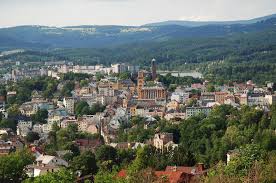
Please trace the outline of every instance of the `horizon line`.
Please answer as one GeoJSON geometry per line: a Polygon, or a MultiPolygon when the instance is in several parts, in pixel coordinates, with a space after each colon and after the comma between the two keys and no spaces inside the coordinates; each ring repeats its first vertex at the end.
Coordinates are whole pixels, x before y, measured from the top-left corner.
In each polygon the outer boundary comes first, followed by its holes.
{"type": "Polygon", "coordinates": [[[268,17],[271,16],[276,15],[276,13],[272,13],[274,14],[269,14],[261,16],[257,16],[250,18],[246,19],[220,20],[213,20],[215,19],[209,20],[181,20],[177,19],[167,20],[161,20],[159,21],[146,23],[138,25],[122,24],[79,24],[63,25],[37,24],[22,24],[7,26],[0,26],[0,29],[10,28],[19,27],[29,26],[38,27],[50,27],[61,28],[72,27],[91,26],[116,26],[133,27],[137,27],[150,26],[150,24],[156,24],[164,22],[189,22],[208,23],[206,22],[214,23],[218,23],[227,22],[232,23],[230,22],[245,21],[250,21],[255,19],[268,17]]]}

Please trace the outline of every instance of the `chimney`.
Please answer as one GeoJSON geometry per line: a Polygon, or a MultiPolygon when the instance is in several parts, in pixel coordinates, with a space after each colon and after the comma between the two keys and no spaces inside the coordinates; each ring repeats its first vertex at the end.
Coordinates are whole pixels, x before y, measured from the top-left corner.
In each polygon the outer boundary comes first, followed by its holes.
{"type": "Polygon", "coordinates": [[[202,163],[198,163],[196,168],[196,172],[200,172],[204,171],[204,164],[202,163]]]}

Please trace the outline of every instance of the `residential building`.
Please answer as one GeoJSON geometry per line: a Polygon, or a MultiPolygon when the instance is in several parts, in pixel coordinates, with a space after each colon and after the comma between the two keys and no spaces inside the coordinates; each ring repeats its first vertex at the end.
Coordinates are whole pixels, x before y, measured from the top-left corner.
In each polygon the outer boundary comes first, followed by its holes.
{"type": "Polygon", "coordinates": [[[90,151],[95,152],[96,148],[97,148],[102,145],[103,145],[103,143],[101,139],[99,138],[95,139],[78,139],[74,142],[79,148],[81,152],[88,151],[90,151]]]}
{"type": "Polygon", "coordinates": [[[183,103],[182,104],[186,102],[189,98],[189,93],[183,92],[173,92],[171,95],[171,101],[175,100],[176,101],[179,103],[183,103]]]}
{"type": "Polygon", "coordinates": [[[273,105],[276,104],[276,94],[272,94],[274,95],[265,95],[265,99],[266,99],[269,105],[273,105]]]}
{"type": "Polygon", "coordinates": [[[65,108],[69,114],[74,114],[74,111],[75,99],[71,97],[65,97],[63,100],[63,104],[65,108]]]}
{"type": "Polygon", "coordinates": [[[113,74],[114,73],[122,73],[128,71],[128,66],[125,64],[120,64],[122,63],[118,64],[111,64],[113,74]]]}
{"type": "Polygon", "coordinates": [[[174,101],[171,101],[167,104],[166,108],[167,106],[167,111],[174,110],[174,111],[178,111],[179,109],[179,103],[177,101],[173,100],[174,101]]]}
{"type": "Polygon", "coordinates": [[[99,126],[100,120],[100,116],[96,115],[88,115],[86,116],[80,117],[77,119],[78,129],[80,131],[86,132],[88,133],[95,134],[100,132],[99,126]]]}
{"type": "Polygon", "coordinates": [[[173,133],[157,133],[159,134],[155,134],[153,141],[154,148],[155,146],[157,149],[161,149],[162,151],[166,148],[166,144],[168,144],[168,143],[173,146],[176,145],[173,142],[173,133]]]}
{"type": "Polygon", "coordinates": [[[168,121],[177,121],[182,120],[186,118],[186,113],[168,113],[163,117],[168,121]]]}
{"type": "Polygon", "coordinates": [[[227,92],[215,92],[215,102],[218,102],[220,104],[224,104],[224,102],[228,94],[227,92]]]}
{"type": "Polygon", "coordinates": [[[15,146],[12,145],[12,142],[6,142],[1,140],[0,143],[0,156],[5,155],[11,154],[10,153],[15,151],[16,150],[15,146]]]}
{"type": "MultiPolygon", "coordinates": [[[[165,181],[167,183],[186,183],[197,182],[199,178],[200,178],[207,175],[207,171],[202,163],[198,163],[195,167],[173,166],[167,166],[165,170],[161,171],[155,171],[153,172],[157,180],[155,181],[158,182],[163,182],[165,181]]],[[[127,176],[127,171],[123,169],[122,170],[118,172],[117,177],[120,178],[126,178],[127,176]]]]}
{"type": "Polygon", "coordinates": [[[27,137],[28,131],[29,133],[32,129],[32,121],[19,121],[17,127],[17,135],[25,137],[26,135],[27,137]]]}
{"type": "Polygon", "coordinates": [[[29,79],[36,77],[47,75],[47,70],[42,68],[43,69],[37,68],[24,68],[20,69],[13,69],[12,72],[12,76],[11,74],[12,80],[16,81],[26,78],[31,78],[29,79]]]}
{"type": "Polygon", "coordinates": [[[202,113],[203,114],[208,115],[211,111],[212,108],[210,107],[187,107],[186,110],[186,118],[188,118],[202,113]]]}
{"type": "Polygon", "coordinates": [[[269,105],[269,100],[268,102],[267,98],[265,98],[265,95],[261,93],[257,93],[255,94],[249,94],[247,100],[247,105],[250,106],[265,106],[269,105]]]}
{"type": "Polygon", "coordinates": [[[45,155],[41,155],[37,157],[34,164],[26,166],[27,174],[30,177],[36,177],[51,172],[55,172],[59,171],[61,167],[68,167],[68,163],[64,160],[60,158],[53,156],[45,155]]]}

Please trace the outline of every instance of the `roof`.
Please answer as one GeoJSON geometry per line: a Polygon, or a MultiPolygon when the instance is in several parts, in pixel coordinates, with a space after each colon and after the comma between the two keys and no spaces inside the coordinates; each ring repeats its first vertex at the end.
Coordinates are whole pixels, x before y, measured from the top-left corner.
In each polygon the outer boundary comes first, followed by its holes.
{"type": "Polygon", "coordinates": [[[56,157],[54,156],[46,155],[42,155],[40,156],[35,160],[38,161],[42,161],[43,164],[47,164],[56,157]]]}
{"type": "Polygon", "coordinates": [[[125,178],[127,175],[127,171],[124,169],[122,169],[122,170],[118,172],[117,176],[121,178],[125,178]]]}
{"type": "Polygon", "coordinates": [[[190,174],[194,168],[195,167],[191,167],[177,166],[167,166],[165,170],[165,171],[172,172],[176,170],[178,172],[184,172],[190,174]]]}
{"type": "MultiPolygon", "coordinates": [[[[183,180],[184,176],[188,174],[188,175],[193,176],[201,175],[206,173],[206,170],[200,171],[196,171],[196,167],[192,167],[176,166],[167,166],[165,170],[163,171],[156,171],[154,172],[157,177],[160,178],[164,178],[166,177],[169,183],[177,183],[183,180]]],[[[127,175],[127,171],[124,169],[122,169],[122,170],[118,172],[117,177],[121,178],[125,178],[127,175]]]]}
{"type": "Polygon", "coordinates": [[[74,142],[79,146],[91,147],[94,148],[92,147],[97,147],[101,145],[102,143],[100,139],[78,139],[74,142]]]}
{"type": "Polygon", "coordinates": [[[183,173],[183,172],[176,171],[176,172],[160,171],[155,171],[155,175],[159,178],[166,177],[169,182],[170,183],[178,183],[183,173]]]}
{"type": "Polygon", "coordinates": [[[45,165],[41,166],[35,165],[27,165],[26,168],[31,169],[47,170],[50,169],[57,169],[61,167],[54,165],[45,165]]]}

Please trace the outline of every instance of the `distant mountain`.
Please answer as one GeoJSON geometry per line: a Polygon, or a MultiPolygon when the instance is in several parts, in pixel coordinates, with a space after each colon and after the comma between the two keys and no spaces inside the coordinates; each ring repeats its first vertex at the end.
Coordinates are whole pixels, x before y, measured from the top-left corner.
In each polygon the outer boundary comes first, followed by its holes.
{"type": "Polygon", "coordinates": [[[242,24],[237,22],[224,24],[210,24],[198,26],[190,26],[190,27],[178,25],[172,25],[140,26],[92,26],[88,25],[80,26],[57,27],[37,26],[22,26],[0,29],[0,50],[19,48],[41,49],[56,48],[89,48],[110,47],[124,44],[146,42],[161,42],[173,39],[188,38],[192,39],[201,38],[219,37],[236,34],[245,34],[253,32],[263,31],[267,29],[276,29],[276,15],[269,16],[246,21],[242,24]]]}
{"type": "Polygon", "coordinates": [[[160,26],[177,25],[191,27],[196,27],[210,25],[225,25],[242,24],[244,25],[256,23],[262,21],[272,18],[276,18],[276,14],[272,14],[267,16],[256,18],[248,20],[226,21],[189,21],[175,20],[160,22],[152,23],[143,25],[146,26],[160,26]]]}

